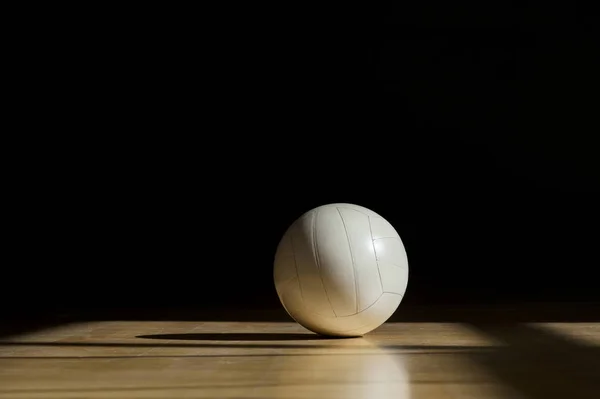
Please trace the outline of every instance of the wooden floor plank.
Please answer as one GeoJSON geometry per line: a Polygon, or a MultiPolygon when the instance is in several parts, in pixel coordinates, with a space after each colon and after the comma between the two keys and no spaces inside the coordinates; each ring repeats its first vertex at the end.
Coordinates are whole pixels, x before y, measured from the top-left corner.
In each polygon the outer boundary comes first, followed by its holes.
{"type": "MultiPolygon", "coordinates": [[[[511,398],[552,399],[572,388],[571,399],[593,397],[600,391],[590,378],[581,379],[592,373],[590,359],[598,354],[600,323],[555,323],[509,324],[501,327],[449,322],[390,322],[362,338],[342,339],[323,339],[292,322],[107,321],[72,322],[0,340],[0,398],[321,398],[366,399],[511,398]],[[588,360],[578,377],[574,366],[565,371],[564,380],[555,371],[548,371],[551,381],[544,380],[545,371],[552,368],[554,348],[547,348],[548,355],[537,359],[528,355],[529,345],[521,345],[533,334],[554,334],[587,349],[588,360]],[[511,361],[522,363],[516,368],[521,375],[508,378],[504,370],[511,367],[511,361]],[[539,387],[535,390],[523,384],[529,370],[531,383],[539,387]],[[569,384],[576,380],[580,387],[569,384]]],[[[568,343],[561,343],[563,352],[569,350],[568,343]]],[[[551,342],[540,338],[541,346],[551,342]]],[[[546,347],[531,348],[539,353],[546,347]]],[[[576,365],[577,357],[568,361],[576,365]]]]}

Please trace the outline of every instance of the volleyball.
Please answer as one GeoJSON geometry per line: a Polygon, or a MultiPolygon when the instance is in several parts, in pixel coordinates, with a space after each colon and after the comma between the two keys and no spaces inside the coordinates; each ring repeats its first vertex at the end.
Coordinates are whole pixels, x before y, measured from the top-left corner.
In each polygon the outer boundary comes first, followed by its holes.
{"type": "Polygon", "coordinates": [[[320,206],[305,213],[288,228],[277,246],[274,263],[274,281],[278,296],[287,313],[298,323],[309,330],[321,335],[345,337],[361,336],[377,328],[390,318],[400,305],[407,287],[409,272],[407,254],[400,236],[391,223],[375,212],[360,205],[337,203],[320,206]]]}

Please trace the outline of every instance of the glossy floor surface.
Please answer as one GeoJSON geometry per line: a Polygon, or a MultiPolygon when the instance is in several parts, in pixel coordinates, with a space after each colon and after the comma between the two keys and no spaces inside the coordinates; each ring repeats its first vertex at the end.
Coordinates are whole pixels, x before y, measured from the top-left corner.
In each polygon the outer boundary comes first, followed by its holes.
{"type": "Polygon", "coordinates": [[[0,398],[300,398],[381,399],[496,398],[571,399],[600,397],[600,322],[477,324],[446,322],[390,322],[362,338],[344,339],[322,339],[291,322],[108,321],[70,322],[38,331],[3,337],[0,343],[0,398]]]}

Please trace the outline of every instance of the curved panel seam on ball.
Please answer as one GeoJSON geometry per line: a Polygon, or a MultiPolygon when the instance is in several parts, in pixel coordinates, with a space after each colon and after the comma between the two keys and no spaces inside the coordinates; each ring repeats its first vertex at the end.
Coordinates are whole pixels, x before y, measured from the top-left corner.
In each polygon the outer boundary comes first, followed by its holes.
{"type": "MultiPolygon", "coordinates": [[[[338,334],[344,334],[355,331],[359,331],[363,329],[367,326],[372,325],[372,323],[368,323],[359,327],[341,331],[338,331],[338,334]]],[[[385,292],[380,295],[378,299],[374,301],[374,302],[370,307],[376,304],[383,296],[385,294],[386,294],[385,292]]],[[[384,323],[375,323],[376,326],[378,324],[381,325],[384,323]]],[[[402,296],[402,295],[395,293],[394,294],[402,296]]],[[[389,319],[390,315],[386,320],[389,319]]],[[[349,317],[347,316],[341,316],[344,317],[349,317]]],[[[357,312],[359,313],[363,312],[361,311],[362,312],[357,312]]]]}
{"type": "Polygon", "coordinates": [[[383,291],[384,291],[383,282],[381,275],[380,267],[376,249],[374,241],[375,241],[374,237],[373,236],[371,220],[370,216],[367,215],[367,217],[369,225],[370,234],[371,236],[373,249],[378,272],[381,289],[383,291]]]}
{"type": "MultiPolygon", "coordinates": [[[[403,295],[398,293],[392,292],[382,292],[374,302],[366,308],[353,314],[348,315],[338,316],[337,315],[331,318],[331,319],[346,318],[355,316],[366,311],[378,303],[378,301],[382,298],[384,294],[393,294],[403,296],[403,295]]],[[[320,315],[320,314],[311,310],[303,303],[301,305],[303,309],[304,309],[310,313],[316,314],[321,316],[325,318],[329,318],[330,317],[324,315],[320,315]]]]}
{"type": "Polygon", "coordinates": [[[407,265],[402,265],[386,261],[382,262],[387,265],[389,265],[398,268],[407,270],[409,269],[407,265]]]}
{"type": "Polygon", "coordinates": [[[354,315],[358,313],[360,308],[360,298],[359,293],[358,278],[356,270],[356,265],[355,258],[353,253],[351,241],[348,232],[345,221],[341,212],[339,208],[336,209],[341,219],[343,225],[347,240],[350,254],[352,262],[352,266],[354,279],[355,295],[355,302],[356,306],[354,315]]]}
{"type": "Polygon", "coordinates": [[[318,209],[314,211],[314,215],[312,223],[312,242],[314,254],[315,261],[322,286],[326,297],[330,306],[335,317],[337,317],[336,311],[332,304],[331,300],[324,281],[319,256],[318,246],[317,233],[318,209]]]}
{"type": "Polygon", "coordinates": [[[299,288],[301,301],[304,301],[304,297],[302,288],[302,284],[300,282],[300,277],[298,269],[297,260],[296,254],[294,246],[293,234],[289,234],[291,245],[291,246],[296,274],[296,280],[297,278],[299,288]]]}
{"type": "Polygon", "coordinates": [[[340,206],[336,206],[336,209],[345,209],[354,211],[362,214],[368,217],[369,215],[366,213],[351,207],[340,206]]]}
{"type": "MultiPolygon", "coordinates": [[[[368,217],[370,217],[371,216],[366,213],[354,208],[345,206],[336,206],[337,209],[346,209],[355,211],[364,215],[368,217]]],[[[381,216],[377,217],[373,216],[373,217],[383,219],[381,216]]]]}
{"type": "Polygon", "coordinates": [[[355,316],[361,313],[366,311],[370,308],[374,306],[381,298],[385,292],[382,292],[378,297],[378,298],[373,301],[373,303],[364,309],[353,314],[349,315],[339,316],[335,316],[338,318],[342,318],[355,316]]]}

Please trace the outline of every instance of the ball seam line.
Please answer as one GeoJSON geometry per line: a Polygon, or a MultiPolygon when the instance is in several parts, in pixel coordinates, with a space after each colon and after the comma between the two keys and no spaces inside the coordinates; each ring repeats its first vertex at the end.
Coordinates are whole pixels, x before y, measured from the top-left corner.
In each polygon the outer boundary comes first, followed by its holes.
{"type": "Polygon", "coordinates": [[[376,249],[372,230],[372,226],[371,219],[369,215],[367,215],[367,216],[371,238],[371,242],[373,247],[376,264],[379,277],[380,284],[382,292],[384,292],[383,281],[381,275],[379,260],[378,258],[376,249]]]}
{"type": "Polygon", "coordinates": [[[346,224],[340,209],[336,208],[341,219],[343,225],[347,240],[352,263],[353,274],[354,278],[355,296],[355,312],[359,313],[360,306],[359,291],[357,274],[354,254],[352,248],[351,242],[346,225],[346,224]]]}
{"type": "Polygon", "coordinates": [[[331,309],[335,317],[338,317],[332,304],[323,278],[319,256],[317,234],[317,223],[319,210],[315,210],[312,222],[312,242],[314,254],[315,261],[322,286],[331,309]]]}

